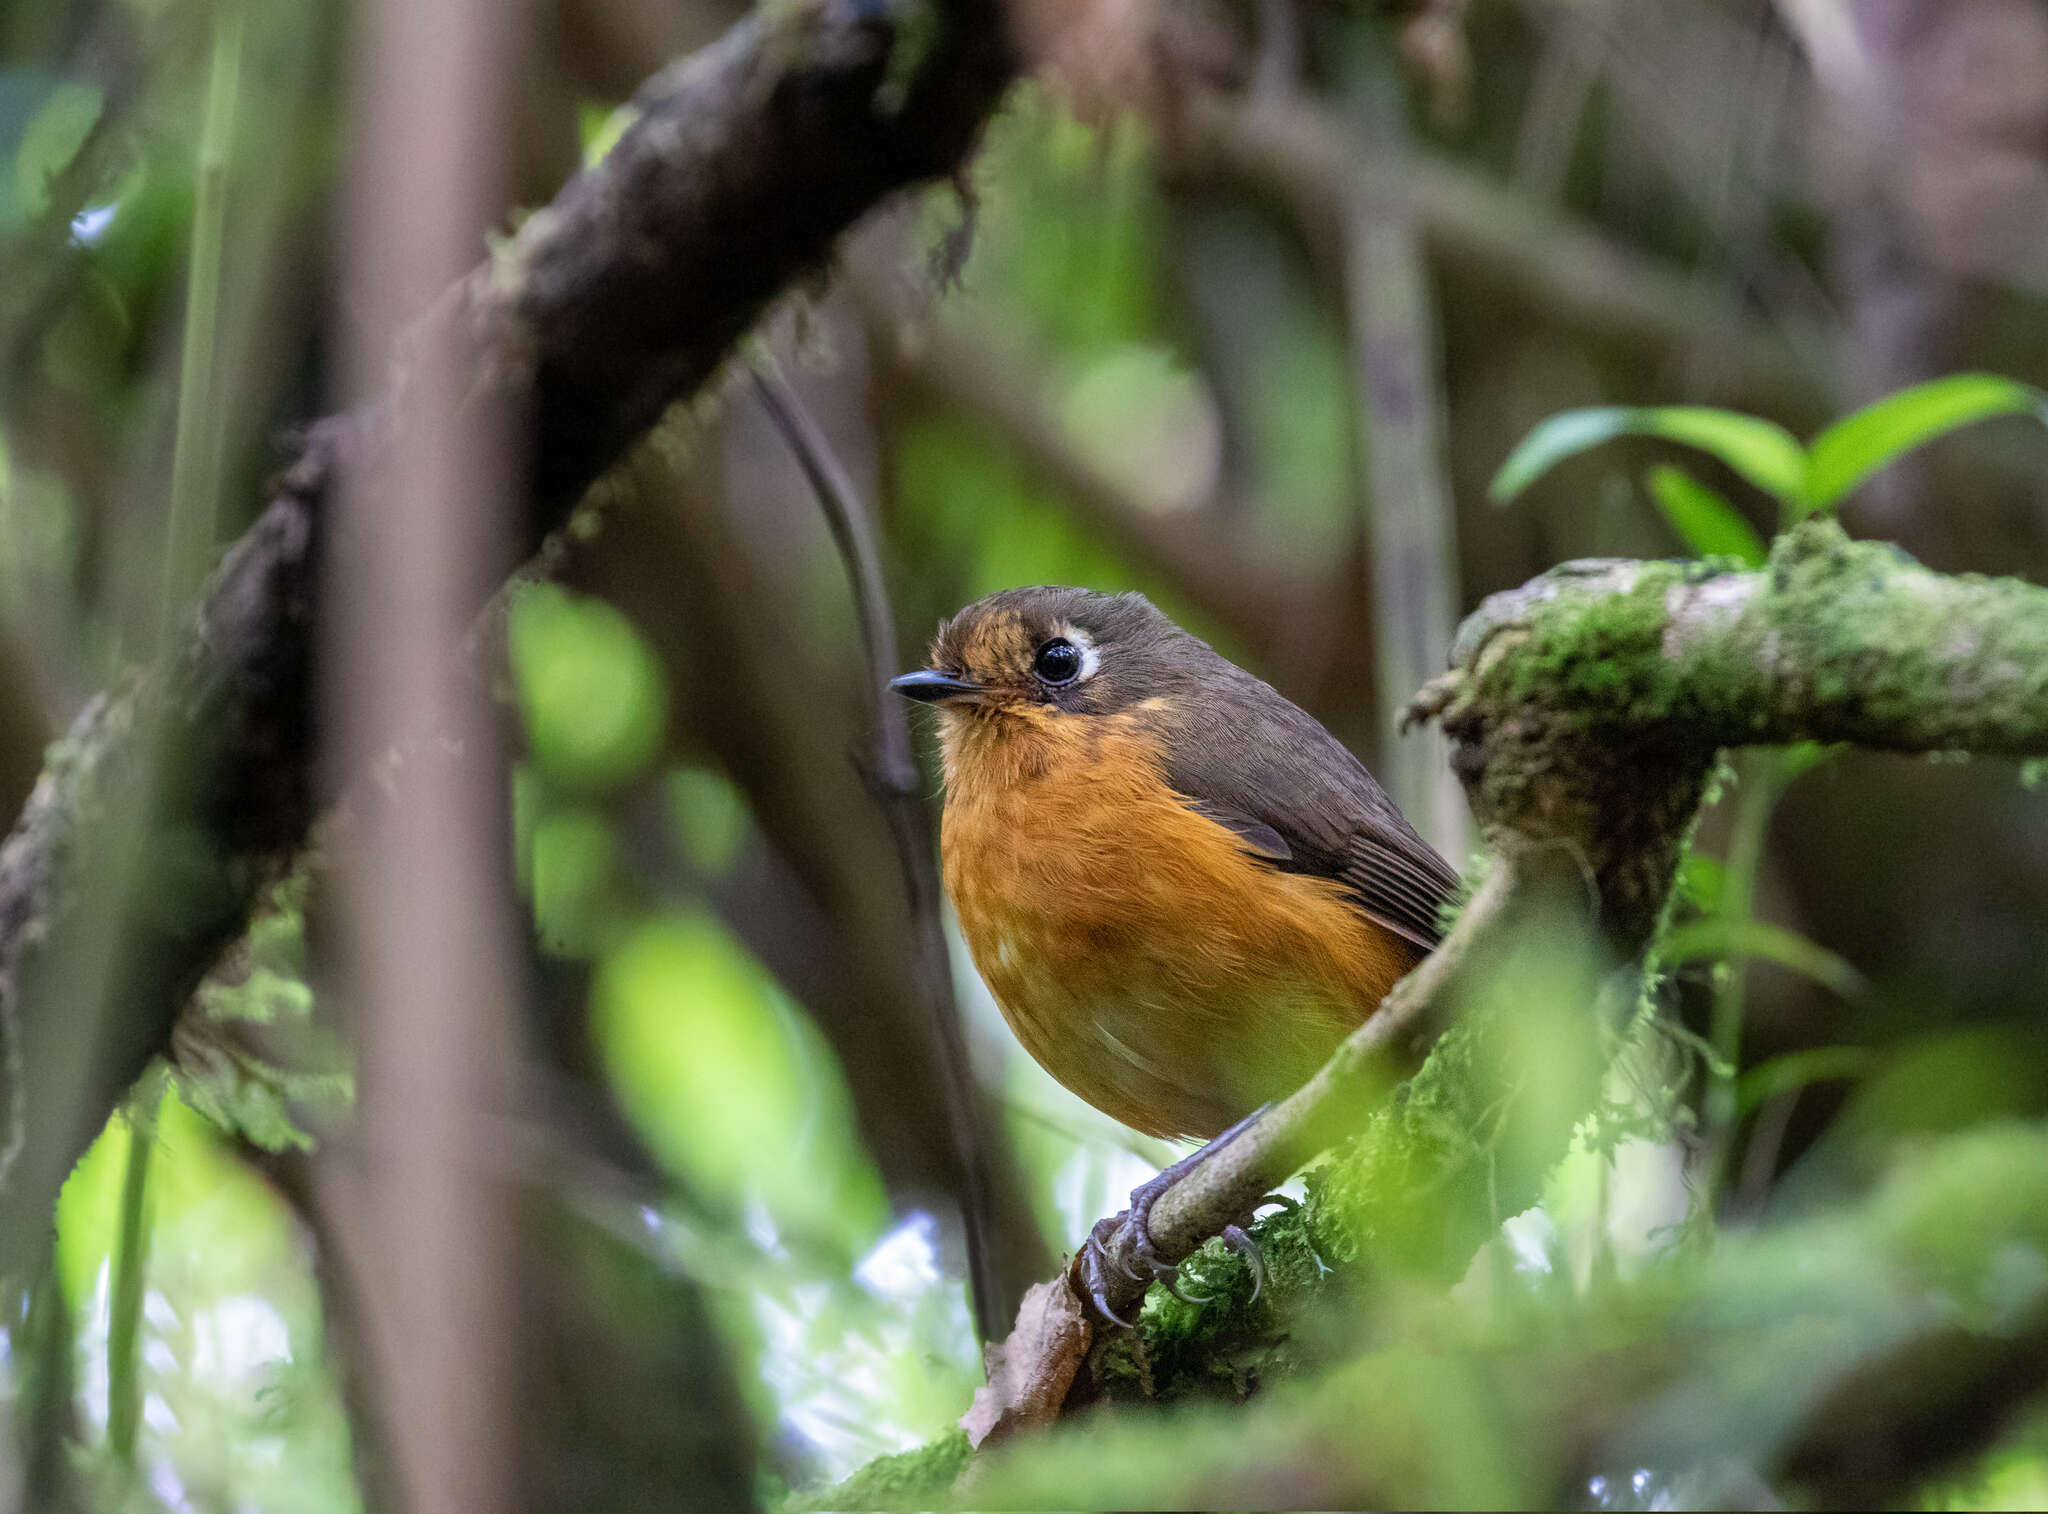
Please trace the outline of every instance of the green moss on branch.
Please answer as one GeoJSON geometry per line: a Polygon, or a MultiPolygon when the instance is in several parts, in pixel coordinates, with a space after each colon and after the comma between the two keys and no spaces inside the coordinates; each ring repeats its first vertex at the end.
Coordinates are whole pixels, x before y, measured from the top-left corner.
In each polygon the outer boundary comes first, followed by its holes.
{"type": "Polygon", "coordinates": [[[1764,571],[1750,573],[1727,561],[1569,565],[1488,602],[1460,635],[1461,669],[1471,680],[1469,696],[1497,713],[1530,708],[1638,736],[1660,727],[1682,727],[1689,741],[1708,746],[1842,739],[1878,748],[2032,754],[2048,750],[2048,590],[2019,580],[1932,573],[1889,544],[1853,541],[1833,521],[1809,521],[1780,538],[1764,571]]]}

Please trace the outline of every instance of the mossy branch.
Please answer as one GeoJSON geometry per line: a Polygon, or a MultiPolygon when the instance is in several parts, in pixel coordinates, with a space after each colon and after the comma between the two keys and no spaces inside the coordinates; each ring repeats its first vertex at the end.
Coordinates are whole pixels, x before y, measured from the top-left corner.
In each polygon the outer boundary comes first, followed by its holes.
{"type": "MultiPolygon", "coordinates": [[[[1371,1127],[1385,1091],[1417,1068],[1444,1028],[1501,974],[1526,925],[1569,910],[1593,929],[1609,961],[1634,962],[1665,911],[1680,856],[1716,758],[1725,746],[1819,740],[1910,752],[1961,750],[2013,756],[2048,754],[2048,590],[2017,581],[1934,574],[1888,545],[1853,541],[1832,521],[1810,521],[1784,536],[1762,571],[1718,563],[1602,561],[1570,563],[1486,602],[1460,629],[1450,671],[1417,696],[1410,719],[1438,718],[1457,745],[1453,759],[1496,861],[1442,946],[1401,983],[1307,1086],[1163,1195],[1153,1210],[1153,1236],[1167,1260],[1185,1258],[1317,1152],[1371,1127]]],[[[1409,1139],[1411,1121],[1385,1120],[1346,1160],[1353,1174],[1371,1169],[1378,1144],[1409,1139]]],[[[1558,1106],[1533,1149],[1561,1154],[1573,1111],[1558,1106]]],[[[1110,1302],[1124,1311],[1141,1290],[1132,1282],[1110,1302]]],[[[1592,1080],[1575,1077],[1581,1112],[1590,1105],[1592,1080]]],[[[1472,1236],[1470,1224],[1446,1225],[1447,1233],[1472,1236]]],[[[1469,1113],[1476,1089],[1453,1101],[1469,1113]]]]}
{"type": "Polygon", "coordinates": [[[1437,718],[1458,746],[1454,757],[1483,830],[1497,851],[1561,848],[1597,883],[1602,929],[1624,956],[1639,952],[1663,907],[1684,835],[1715,757],[1725,747],[1816,740],[1902,752],[1964,751],[2017,757],[2048,753],[2048,590],[2017,580],[1935,574],[1888,544],[1853,541],[1831,520],[1811,520],[1781,537],[1764,569],[1749,571],[1724,562],[1572,562],[1488,600],[1461,627],[1449,672],[1416,697],[1410,718],[1437,718]]]}
{"type": "Polygon", "coordinates": [[[1672,1267],[1582,1293],[1565,1289],[1540,1308],[1493,1312],[1474,1350],[1468,1298],[1403,1294],[1399,1323],[1345,1344],[1345,1357],[1307,1379],[1278,1383],[1246,1405],[1182,1404],[1175,1415],[1103,1414],[969,1461],[957,1435],[879,1463],[796,1509],[1576,1507],[1607,1485],[1673,1507],[1881,1507],[1924,1503],[1925,1481],[1983,1452],[2048,1382],[2048,1297],[2009,1285],[2011,1258],[2048,1246],[2048,1133],[2017,1121],[1926,1140],[1858,1204],[1722,1238],[1710,1266],[1672,1267]]]}

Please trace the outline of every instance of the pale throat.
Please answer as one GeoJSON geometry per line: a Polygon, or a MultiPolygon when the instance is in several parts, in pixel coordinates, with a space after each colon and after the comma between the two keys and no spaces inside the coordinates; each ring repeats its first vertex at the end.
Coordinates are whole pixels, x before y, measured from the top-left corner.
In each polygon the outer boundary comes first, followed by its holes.
{"type": "Polygon", "coordinates": [[[1076,719],[1048,706],[1024,703],[993,710],[941,709],[939,734],[943,781],[948,804],[968,798],[986,799],[1049,772],[1066,752],[1072,734],[1055,729],[1060,722],[1076,719]]]}

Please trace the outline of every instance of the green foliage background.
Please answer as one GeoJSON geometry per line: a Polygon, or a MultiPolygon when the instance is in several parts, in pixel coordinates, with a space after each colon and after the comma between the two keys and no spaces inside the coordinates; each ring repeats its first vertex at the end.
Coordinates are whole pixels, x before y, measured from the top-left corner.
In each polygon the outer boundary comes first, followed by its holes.
{"type": "MultiPolygon", "coordinates": [[[[1562,931],[1367,1131],[1308,1176],[1304,1207],[1262,1222],[1274,1282],[1255,1306],[1242,1262],[1212,1246],[1188,1270],[1205,1303],[1151,1294],[1139,1333],[1100,1367],[1125,1398],[1174,1402],[1171,1414],[1107,1416],[989,1465],[975,1507],[1189,1507],[1240,1489],[1232,1470],[1306,1459],[1395,1505],[1542,1503],[1568,1480],[1606,1509],[1748,1497],[1776,1442],[1814,1410],[1834,1376],[1939,1323],[1981,1342],[2038,1331],[2048,1296],[2044,1051],[2034,1011],[1951,1013],[1937,986],[1871,978],[1844,954],[1768,919],[1767,834],[1788,791],[1838,782],[1831,754],[1804,750],[1739,757],[1704,828],[1646,1001],[1589,1024],[1610,968],[1562,931]],[[1738,1169],[1761,1110],[1811,1088],[1831,1102],[1794,1164],[1753,1192],[1738,1169]],[[1786,974],[1814,982],[1808,1044],[1759,1056],[1743,1034],[1757,994],[1786,974]],[[1588,1084],[1587,1050],[1618,1054],[1588,1117],[1557,1092],[1588,1084]],[[1621,1428],[1587,1454],[1571,1414],[1607,1412],[1621,1428]]],[[[807,1501],[878,1456],[929,1449],[843,1488],[831,1506],[930,1506],[961,1466],[955,1423],[981,1376],[959,1261],[932,1216],[891,1202],[829,1039],[712,906],[762,835],[740,784],[706,753],[681,761],[662,656],[626,614],[591,593],[539,583],[509,599],[507,692],[523,745],[509,794],[518,881],[542,957],[588,975],[596,1060],[667,1183],[660,1200],[608,1216],[648,1257],[706,1297],[766,1454],[763,1497],[807,1501]],[[651,844],[676,862],[658,881],[641,860],[651,844]]],[[[259,929],[239,981],[208,991],[206,1022],[291,1032],[289,1066],[205,1038],[178,1079],[152,1080],[72,1176],[57,1216],[57,1269],[73,1331],[77,1460],[109,1508],[357,1509],[348,1421],[306,1235],[246,1154],[300,1149],[346,1111],[349,1063],[308,982],[305,894],[284,892],[259,929]],[[125,1189],[145,1148],[145,1281],[132,1360],[112,1349],[125,1189]],[[107,1440],[123,1372],[141,1411],[132,1468],[107,1440]]],[[[997,119],[975,168],[972,247],[939,318],[963,331],[1013,333],[1037,353],[1061,440],[1138,496],[1199,482],[1227,444],[1262,548],[1282,567],[1320,567],[1354,552],[1361,458],[1349,356],[1329,288],[1271,218],[1169,192],[1153,128],[1131,117],[1090,125],[1031,85],[997,119]],[[1179,257],[1232,291],[1211,332],[1170,271],[1179,257]],[[1203,341],[1230,347],[1228,371],[1209,372],[1203,341]]],[[[108,682],[150,645],[166,525],[160,495],[208,56],[204,7],[120,0],[126,37],[151,58],[118,103],[52,40],[61,6],[32,5],[0,22],[0,320],[10,353],[0,424],[0,630],[34,650],[60,709],[108,682]]],[[[1452,464],[1529,501],[1465,527],[1484,546],[1533,533],[1543,561],[1600,545],[1761,561],[1771,525],[1838,504],[1879,463],[1961,424],[2038,411],[2040,393],[2020,380],[1972,373],[1863,412],[1803,447],[1780,421],[1690,405],[1581,408],[1569,382],[1515,397],[1539,430],[1499,424],[1486,457],[1452,464]],[[1646,450],[1568,461],[1605,441],[1646,450]]],[[[319,409],[315,338],[267,342],[331,194],[339,151],[332,12],[250,7],[221,328],[219,538],[234,534],[267,466],[270,429],[319,409]]],[[[1118,551],[974,414],[921,401],[890,415],[876,438],[885,553],[906,630],[999,587],[1046,582],[1141,589],[1228,654],[1253,660],[1245,629],[1118,551]]],[[[963,955],[954,970],[1043,1234],[1062,1253],[1172,1151],[1123,1131],[1067,1095],[1013,1046],[963,955]]],[[[2035,1506],[2048,1498],[2048,1412],[2031,1405],[1988,1456],[1915,1490],[1930,1507],[2035,1506]]],[[[1454,310],[1445,343],[1459,398],[1488,399],[1454,310]]],[[[920,205],[916,248],[939,243],[963,212],[950,188],[920,205]]],[[[585,155],[617,133],[610,99],[572,99],[585,155]]],[[[798,612],[850,645],[835,581],[798,612]]],[[[1668,253],[1699,230],[1681,213],[1651,217],[1642,241],[1668,253]]],[[[1317,711],[1353,736],[1374,726],[1358,697],[1317,711]]],[[[1475,161],[1504,152],[1485,106],[1466,143],[1475,161]]],[[[2038,963],[2039,936],[2001,949],[2038,963]]]]}

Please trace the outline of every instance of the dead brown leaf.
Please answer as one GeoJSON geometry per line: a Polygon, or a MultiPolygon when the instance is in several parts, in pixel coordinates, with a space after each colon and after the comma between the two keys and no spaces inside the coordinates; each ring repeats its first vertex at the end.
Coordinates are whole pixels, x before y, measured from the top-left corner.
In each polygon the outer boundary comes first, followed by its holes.
{"type": "Polygon", "coordinates": [[[1054,1422],[1092,1341],[1093,1328],[1064,1273],[1028,1289],[1009,1338],[983,1348],[987,1382],[976,1392],[971,1408],[958,1421],[977,1450],[993,1437],[1054,1422]]]}

